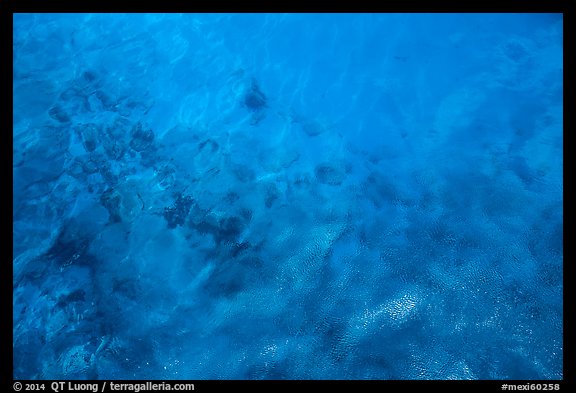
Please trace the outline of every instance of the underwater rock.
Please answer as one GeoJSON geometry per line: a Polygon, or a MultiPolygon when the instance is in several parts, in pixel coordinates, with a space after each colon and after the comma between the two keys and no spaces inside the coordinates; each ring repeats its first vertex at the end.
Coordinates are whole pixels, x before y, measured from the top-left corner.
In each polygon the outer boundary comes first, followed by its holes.
{"type": "Polygon", "coordinates": [[[82,159],[82,157],[77,158],[80,160],[82,167],[83,171],[87,174],[91,174],[96,173],[99,169],[99,162],[97,156],[94,160],[91,156],[89,159],[82,159]]]}
{"type": "Polygon", "coordinates": [[[123,158],[128,149],[128,136],[130,136],[132,128],[132,124],[126,119],[122,117],[117,117],[112,124],[105,127],[102,137],[102,144],[109,159],[114,160],[119,160],[123,158]]]}
{"type": "Polygon", "coordinates": [[[301,125],[302,129],[307,135],[312,137],[317,136],[325,132],[326,130],[326,126],[321,123],[317,121],[311,120],[307,121],[305,121],[301,122],[301,125]]]}
{"type": "Polygon", "coordinates": [[[138,280],[132,279],[126,279],[112,278],[112,290],[114,294],[120,295],[132,300],[137,300],[139,295],[141,294],[141,291],[138,280]]]}
{"type": "Polygon", "coordinates": [[[88,152],[92,152],[97,148],[98,136],[100,132],[98,125],[91,123],[87,124],[81,124],[77,125],[74,129],[78,135],[82,142],[84,149],[88,152]]]}
{"type": "Polygon", "coordinates": [[[223,200],[227,205],[231,205],[233,204],[240,199],[240,197],[236,192],[230,191],[224,196],[223,200]]]}
{"type": "Polygon", "coordinates": [[[252,210],[251,210],[247,208],[241,208],[239,212],[241,217],[247,222],[249,222],[252,220],[253,214],[252,210]]]}
{"type": "Polygon", "coordinates": [[[198,233],[202,235],[206,235],[211,234],[215,239],[219,229],[217,218],[213,214],[209,214],[204,210],[200,209],[196,204],[193,208],[193,213],[191,216],[191,227],[195,229],[198,233]]]}
{"type": "Polygon", "coordinates": [[[250,87],[244,96],[244,105],[250,110],[254,112],[260,111],[267,107],[267,101],[266,97],[259,88],[258,84],[255,79],[252,79],[250,87]]]}
{"type": "Polygon", "coordinates": [[[98,162],[92,159],[88,155],[84,155],[75,158],[71,163],[67,169],[66,173],[76,179],[82,182],[86,182],[90,183],[88,176],[95,173],[99,171],[99,166],[98,162]]]}
{"type": "Polygon", "coordinates": [[[98,151],[92,153],[77,157],[77,161],[80,163],[85,174],[88,175],[93,174],[97,172],[100,173],[101,177],[104,182],[110,186],[112,186],[116,184],[118,180],[118,176],[112,170],[110,162],[107,157],[102,153],[98,151]]]}
{"type": "Polygon", "coordinates": [[[232,258],[236,258],[238,255],[242,254],[247,251],[251,249],[251,244],[248,242],[242,242],[240,243],[234,243],[230,251],[232,258]]]}
{"type": "Polygon", "coordinates": [[[59,98],[59,100],[66,102],[72,101],[78,99],[79,96],[80,98],[80,93],[77,88],[72,87],[68,87],[60,93],[59,98]]]}
{"type": "Polygon", "coordinates": [[[120,207],[121,201],[121,197],[119,193],[114,189],[110,188],[103,193],[100,198],[101,204],[108,210],[110,217],[109,222],[114,223],[121,222],[120,207]]]}
{"type": "Polygon", "coordinates": [[[95,87],[99,85],[100,83],[98,79],[98,76],[95,71],[87,70],[88,71],[84,71],[76,81],[77,87],[82,88],[87,88],[87,89],[95,87]]]}
{"type": "Polygon", "coordinates": [[[84,170],[83,165],[83,160],[79,158],[75,158],[70,165],[67,170],[67,174],[82,182],[86,181],[87,177],[87,175],[84,170]]]}
{"type": "MultiPolygon", "coordinates": [[[[94,98],[91,100],[97,100],[95,101],[99,102],[103,109],[108,110],[114,110],[116,106],[116,102],[107,94],[101,90],[97,90],[90,96],[94,98]]],[[[92,103],[90,106],[92,107],[92,103]]]]}
{"type": "Polygon", "coordinates": [[[323,184],[334,185],[340,185],[344,180],[346,176],[346,171],[342,168],[336,167],[327,163],[323,163],[316,166],[315,171],[315,176],[318,181],[323,184]]]}
{"type": "Polygon", "coordinates": [[[144,128],[139,121],[132,129],[131,134],[132,138],[129,145],[134,151],[141,152],[149,148],[152,144],[154,140],[154,134],[152,130],[148,128],[144,128]]]}
{"type": "Polygon", "coordinates": [[[531,186],[541,175],[538,171],[533,169],[528,163],[525,157],[515,156],[510,158],[509,166],[513,173],[523,182],[525,186],[531,186]]]}
{"type": "MultiPolygon", "coordinates": [[[[67,116],[70,114],[79,114],[88,112],[90,110],[90,106],[88,100],[79,89],[72,87],[65,89],[59,96],[58,104],[54,107],[64,108],[67,116]]],[[[52,115],[56,115],[59,113],[56,112],[52,115]]]]}
{"type": "Polygon", "coordinates": [[[293,123],[299,125],[303,132],[307,135],[311,137],[315,137],[328,131],[334,130],[336,126],[333,121],[328,118],[322,116],[318,117],[309,115],[303,115],[293,111],[290,115],[293,123]]]}
{"type": "Polygon", "coordinates": [[[68,350],[61,358],[62,366],[62,376],[71,379],[86,379],[94,365],[93,362],[94,358],[90,352],[86,349],[84,345],[76,345],[68,350]]]}
{"type": "Polygon", "coordinates": [[[82,289],[78,289],[66,295],[62,295],[58,298],[57,307],[64,307],[71,303],[84,302],[86,297],[86,292],[82,289]]]}
{"type": "Polygon", "coordinates": [[[109,162],[105,162],[100,164],[98,168],[99,172],[102,177],[102,178],[106,184],[112,187],[116,186],[120,180],[118,174],[117,174],[113,171],[112,167],[109,162]]]}
{"type": "Polygon", "coordinates": [[[71,120],[69,116],[61,105],[57,104],[55,105],[49,109],[48,113],[51,118],[61,123],[67,123],[71,120]]]}
{"type": "Polygon", "coordinates": [[[105,128],[105,134],[108,138],[116,140],[121,140],[131,133],[132,127],[132,123],[128,119],[124,117],[118,116],[114,120],[110,125],[105,128]]]}
{"type": "Polygon", "coordinates": [[[271,183],[269,184],[268,184],[266,188],[265,203],[266,208],[271,208],[274,203],[280,196],[280,192],[275,184],[271,183]]]}
{"type": "Polygon", "coordinates": [[[141,157],[140,164],[145,167],[147,167],[154,168],[158,162],[162,160],[162,159],[159,155],[156,146],[152,145],[151,147],[145,150],[140,153],[141,157]]]}
{"type": "Polygon", "coordinates": [[[117,160],[115,161],[121,160],[124,156],[127,150],[127,146],[120,141],[115,141],[106,141],[104,144],[104,148],[106,152],[107,156],[110,160],[117,160]]]}
{"type": "Polygon", "coordinates": [[[173,205],[164,209],[164,213],[163,215],[166,220],[168,224],[168,228],[173,229],[184,224],[186,218],[192,206],[194,201],[192,197],[178,194],[176,201],[173,205]]]}
{"type": "Polygon", "coordinates": [[[232,164],[231,167],[231,171],[234,175],[239,181],[244,183],[254,181],[256,177],[256,173],[250,166],[243,164],[232,164]]]}
{"type": "Polygon", "coordinates": [[[72,265],[83,265],[88,266],[93,265],[96,259],[88,253],[88,248],[91,238],[91,228],[77,220],[73,220],[65,223],[58,236],[55,242],[45,254],[45,259],[50,261],[56,266],[61,269],[65,268],[72,265]]]}
{"type": "Polygon", "coordinates": [[[176,170],[173,166],[168,164],[164,164],[155,170],[155,176],[157,180],[157,184],[160,189],[165,190],[172,187],[175,183],[176,179],[176,170]]]}
{"type": "Polygon", "coordinates": [[[247,209],[241,209],[240,216],[231,216],[223,218],[219,218],[212,214],[206,214],[202,215],[202,211],[195,207],[195,212],[191,220],[191,227],[203,235],[212,235],[216,244],[220,245],[224,243],[231,244],[238,244],[240,236],[244,231],[248,223],[252,217],[252,212],[247,209]],[[201,219],[197,217],[201,215],[201,219]]]}
{"type": "Polygon", "coordinates": [[[220,224],[220,229],[218,232],[218,243],[222,241],[226,241],[235,243],[237,238],[241,234],[244,229],[245,225],[243,220],[238,217],[232,216],[224,219],[220,224]]]}
{"type": "Polygon", "coordinates": [[[198,146],[198,151],[207,151],[208,153],[212,153],[216,152],[219,148],[219,146],[217,142],[211,139],[207,139],[197,144],[199,145],[198,146]]]}

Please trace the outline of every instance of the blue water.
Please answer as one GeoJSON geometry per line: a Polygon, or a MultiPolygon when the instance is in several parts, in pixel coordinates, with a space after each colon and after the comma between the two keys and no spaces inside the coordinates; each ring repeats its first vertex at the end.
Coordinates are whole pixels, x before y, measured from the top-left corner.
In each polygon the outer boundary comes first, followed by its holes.
{"type": "Polygon", "coordinates": [[[563,152],[562,15],[472,14],[199,15],[19,14],[14,16],[13,239],[14,379],[562,379],[563,152]]]}

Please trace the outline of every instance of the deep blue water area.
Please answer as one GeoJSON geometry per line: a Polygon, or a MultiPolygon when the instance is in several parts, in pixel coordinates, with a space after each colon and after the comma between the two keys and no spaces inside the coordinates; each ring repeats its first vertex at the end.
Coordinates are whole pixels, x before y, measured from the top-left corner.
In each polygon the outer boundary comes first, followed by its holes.
{"type": "Polygon", "coordinates": [[[563,15],[522,14],[15,14],[13,36],[13,375],[19,379],[562,379],[563,178],[563,15]]]}

